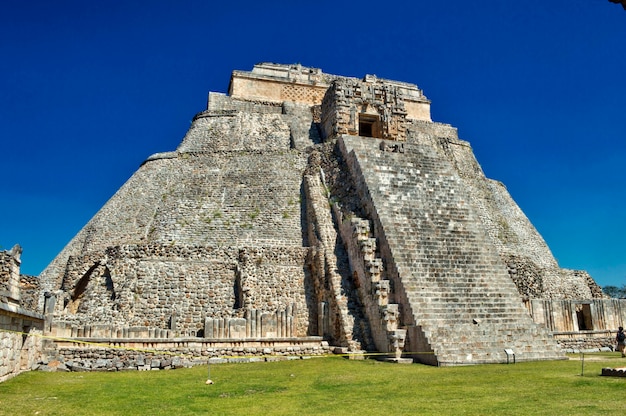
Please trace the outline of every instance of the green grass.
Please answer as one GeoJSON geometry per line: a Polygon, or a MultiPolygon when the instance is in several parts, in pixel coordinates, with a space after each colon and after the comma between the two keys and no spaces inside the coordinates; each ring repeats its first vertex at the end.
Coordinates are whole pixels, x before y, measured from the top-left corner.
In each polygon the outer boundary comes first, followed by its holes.
{"type": "Polygon", "coordinates": [[[211,365],[211,378],[216,384],[206,385],[207,367],[155,372],[57,373],[29,372],[0,384],[0,415],[164,415],[383,415],[591,415],[614,413],[616,409],[624,409],[626,378],[601,377],[601,368],[626,366],[626,360],[619,359],[616,354],[585,355],[584,375],[581,375],[582,363],[576,360],[439,368],[415,364],[409,365],[383,363],[372,360],[352,361],[339,358],[329,358],[263,363],[211,365]]]}

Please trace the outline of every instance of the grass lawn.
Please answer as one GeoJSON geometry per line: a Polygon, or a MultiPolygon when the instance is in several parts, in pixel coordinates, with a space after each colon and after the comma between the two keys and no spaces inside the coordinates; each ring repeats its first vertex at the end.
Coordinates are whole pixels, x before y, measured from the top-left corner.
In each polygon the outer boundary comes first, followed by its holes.
{"type": "Polygon", "coordinates": [[[0,414],[5,415],[249,415],[567,415],[615,414],[626,409],[626,378],[600,377],[601,367],[626,367],[626,359],[620,359],[618,354],[585,354],[584,369],[580,360],[539,362],[438,368],[416,364],[406,365],[383,363],[372,360],[352,361],[336,357],[264,363],[211,365],[211,378],[216,384],[205,385],[208,375],[207,366],[169,371],[137,372],[60,373],[29,372],[0,384],[0,414]]]}

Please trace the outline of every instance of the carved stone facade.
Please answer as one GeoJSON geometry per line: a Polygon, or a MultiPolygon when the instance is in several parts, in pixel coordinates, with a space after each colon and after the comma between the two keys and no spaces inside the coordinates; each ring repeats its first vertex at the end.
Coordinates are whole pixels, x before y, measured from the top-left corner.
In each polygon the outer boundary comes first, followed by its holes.
{"type": "MultiPolygon", "coordinates": [[[[233,71],[228,95],[210,93],[207,109],[197,115],[176,151],[153,154],[42,272],[39,305],[51,319],[49,335],[124,345],[134,343],[209,357],[227,354],[319,354],[329,351],[329,344],[343,351],[380,351],[393,360],[412,360],[438,365],[506,362],[504,348],[515,348],[518,361],[564,358],[553,334],[572,328],[598,338],[625,317],[621,310],[589,306],[603,303],[601,290],[585,272],[561,270],[542,238],[500,183],[486,178],[468,143],[459,139],[453,126],[430,121],[430,102],[415,85],[368,76],[361,79],[324,74],[321,70],[297,65],[259,64],[251,71],[233,71]],[[542,318],[560,313],[558,301],[584,299],[575,305],[576,326],[565,320],[542,318]],[[549,302],[539,311],[536,301],[549,302]]],[[[59,342],[59,360],[80,359],[81,367],[93,368],[95,354],[59,342]]],[[[108,367],[145,368],[144,356],[123,362],[109,360],[108,367]]]]}

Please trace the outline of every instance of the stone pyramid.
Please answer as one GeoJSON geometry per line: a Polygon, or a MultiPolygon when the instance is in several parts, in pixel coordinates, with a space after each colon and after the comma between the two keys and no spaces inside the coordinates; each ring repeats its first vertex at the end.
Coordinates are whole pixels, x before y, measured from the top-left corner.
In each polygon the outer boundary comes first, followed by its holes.
{"type": "Polygon", "coordinates": [[[468,143],[459,139],[454,127],[430,121],[430,102],[416,85],[366,76],[361,79],[324,74],[320,69],[264,63],[250,71],[233,71],[228,95],[210,92],[207,110],[198,114],[176,151],[152,155],[68,244],[40,276],[52,322],[50,330],[57,335],[99,338],[193,338],[236,341],[244,345],[258,345],[266,340],[329,342],[345,351],[376,351],[393,360],[411,360],[438,365],[507,362],[506,349],[515,351],[517,360],[563,359],[563,355],[547,330],[533,321],[522,302],[522,298],[592,298],[598,286],[589,278],[560,269],[544,241],[501,184],[485,177],[468,143]],[[535,271],[520,275],[519,270],[535,271]]]}

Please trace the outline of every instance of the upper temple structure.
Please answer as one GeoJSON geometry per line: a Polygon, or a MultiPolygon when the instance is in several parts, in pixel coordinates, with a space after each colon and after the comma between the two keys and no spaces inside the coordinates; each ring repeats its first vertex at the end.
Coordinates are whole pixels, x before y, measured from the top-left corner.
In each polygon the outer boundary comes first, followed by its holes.
{"type": "MultiPolygon", "coordinates": [[[[558,359],[575,338],[604,339],[625,319],[619,301],[605,298],[600,288],[586,272],[560,269],[548,246],[500,182],[486,178],[468,142],[459,139],[456,128],[430,120],[430,102],[416,85],[367,75],[357,78],[324,74],[319,68],[263,63],[248,71],[233,71],[228,94],[210,93],[206,110],[196,115],[190,128],[176,150],[152,155],[68,244],[40,275],[40,306],[46,319],[45,332],[51,336],[120,344],[141,343],[165,349],[187,348],[203,355],[216,356],[218,351],[241,355],[295,353],[310,354],[338,351],[347,353],[376,352],[390,360],[452,365],[507,362],[512,353],[518,361],[558,359]]],[[[75,346],[57,341],[58,357],[88,359],[75,346]]]]}

